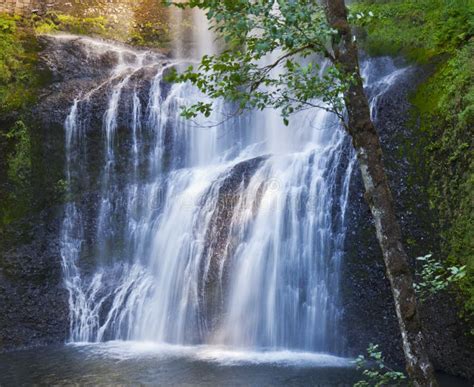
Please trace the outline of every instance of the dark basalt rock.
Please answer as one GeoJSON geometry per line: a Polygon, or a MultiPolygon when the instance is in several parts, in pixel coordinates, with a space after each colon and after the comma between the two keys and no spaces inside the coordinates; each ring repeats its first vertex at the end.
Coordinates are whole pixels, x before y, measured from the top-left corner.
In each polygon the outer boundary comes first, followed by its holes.
{"type": "MultiPolygon", "coordinates": [[[[31,192],[33,201],[30,215],[0,230],[0,352],[22,347],[64,342],[69,332],[69,318],[68,293],[63,284],[59,236],[64,212],[64,201],[71,200],[55,193],[55,197],[45,197],[45,185],[56,184],[58,180],[64,179],[64,122],[70,110],[75,98],[97,88],[87,101],[80,104],[79,114],[87,118],[83,129],[90,140],[87,151],[89,179],[99,182],[100,167],[103,162],[103,150],[102,127],[104,113],[111,89],[121,78],[109,81],[110,73],[119,60],[115,53],[106,50],[95,55],[89,55],[84,38],[58,39],[46,36],[39,38],[44,49],[40,54],[40,67],[51,74],[51,82],[42,91],[37,104],[31,110],[25,119],[34,136],[35,155],[41,163],[34,162],[31,192]]],[[[130,82],[123,90],[124,100],[131,98],[133,91],[137,90],[145,110],[150,83],[156,73],[156,67],[151,65],[137,71],[130,76],[130,82]]],[[[85,249],[80,262],[85,276],[92,270],[94,250],[90,247],[96,245],[96,225],[86,222],[85,227],[85,249]]],[[[89,191],[74,192],[74,198],[84,210],[97,212],[99,188],[93,185],[89,191]]],[[[117,132],[129,128],[130,111],[131,107],[121,102],[117,132]]],[[[125,141],[119,145],[125,149],[130,145],[125,141]]],[[[125,61],[134,59],[124,54],[125,61]]],[[[153,53],[155,60],[160,55],[153,53]]],[[[54,193],[55,188],[47,187],[54,193]]]]}
{"type": "Polygon", "coordinates": [[[59,239],[59,233],[61,218],[59,209],[51,209],[32,216],[8,227],[0,235],[0,352],[21,347],[50,344],[64,341],[68,332],[69,312],[67,299],[68,295],[63,285],[59,239]]]}
{"type": "MultiPolygon", "coordinates": [[[[218,325],[218,320],[222,315],[222,310],[225,287],[219,286],[228,282],[228,268],[232,263],[230,259],[236,246],[234,239],[231,234],[232,218],[241,193],[248,185],[251,178],[255,172],[269,156],[261,156],[252,159],[246,160],[235,165],[222,179],[217,181],[218,189],[218,199],[207,230],[202,254],[205,259],[201,259],[201,262],[209,261],[208,268],[202,267],[203,287],[200,291],[200,298],[207,321],[206,325],[209,330],[218,325]]],[[[216,187],[211,187],[209,191],[213,191],[216,187]]]]}
{"type": "MultiPolygon", "coordinates": [[[[122,81],[125,75],[111,76],[114,69],[120,61],[132,64],[136,58],[131,48],[123,46],[124,50],[120,55],[110,46],[109,50],[105,41],[103,46],[98,46],[95,50],[90,48],[92,44],[88,38],[71,36],[65,38],[50,36],[43,36],[39,38],[43,48],[40,58],[41,66],[51,74],[51,83],[42,93],[39,104],[34,109],[35,116],[42,122],[48,125],[57,125],[62,127],[74,101],[78,97],[81,101],[81,109],[88,119],[88,123],[85,127],[86,131],[97,132],[101,127],[105,108],[113,87],[122,81]]],[[[138,90],[142,106],[146,106],[150,84],[158,68],[157,59],[162,59],[162,65],[166,64],[166,58],[157,52],[144,52],[143,67],[131,74],[129,81],[122,90],[123,96],[122,105],[127,101],[126,106],[120,106],[124,114],[119,115],[118,127],[126,126],[131,106],[131,96],[134,90],[138,90]]]]}
{"type": "MultiPolygon", "coordinates": [[[[404,362],[401,340],[389,283],[385,275],[385,268],[380,248],[376,239],[371,213],[364,199],[364,191],[360,172],[356,170],[350,187],[348,217],[348,230],[345,242],[345,255],[342,275],[342,299],[344,310],[343,324],[350,356],[356,356],[365,353],[370,342],[379,344],[387,360],[403,368],[404,362]]],[[[390,88],[387,92],[378,98],[375,110],[376,125],[380,135],[384,153],[384,160],[405,241],[416,241],[416,243],[404,243],[414,268],[415,258],[440,249],[437,240],[438,231],[432,227],[436,223],[421,184],[413,181],[417,166],[410,163],[403,150],[416,144],[417,136],[413,120],[409,96],[429,74],[429,69],[412,67],[408,69],[390,88]]],[[[469,329],[460,318],[454,295],[443,293],[419,305],[430,357],[436,368],[444,372],[469,378],[473,378],[472,340],[468,336],[469,329]]],[[[384,58],[377,59],[383,69],[384,58]]],[[[369,89],[368,94],[378,91],[369,89]]]]}

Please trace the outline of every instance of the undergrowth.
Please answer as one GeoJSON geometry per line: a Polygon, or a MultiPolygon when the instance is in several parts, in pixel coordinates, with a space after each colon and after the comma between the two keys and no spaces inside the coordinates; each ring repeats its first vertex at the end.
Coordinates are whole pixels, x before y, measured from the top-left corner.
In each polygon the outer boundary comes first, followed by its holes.
{"type": "MultiPolygon", "coordinates": [[[[114,40],[138,46],[158,48],[165,48],[169,43],[169,32],[165,23],[159,20],[147,20],[153,17],[148,13],[143,17],[135,22],[133,28],[127,28],[123,25],[118,25],[107,18],[103,16],[91,17],[83,17],[57,13],[49,13],[43,17],[35,19],[35,30],[37,34],[51,34],[61,32],[65,32],[77,35],[97,36],[102,38],[114,40]]],[[[138,18],[141,14],[137,11],[135,17],[138,18]]]]}
{"type": "Polygon", "coordinates": [[[37,71],[37,55],[39,48],[36,40],[28,24],[24,22],[21,18],[0,14],[0,118],[17,111],[34,101],[42,79],[40,72],[37,71]]]}
{"type": "Polygon", "coordinates": [[[474,27],[474,0],[365,0],[355,4],[350,8],[354,12],[372,12],[374,16],[365,28],[366,35],[362,38],[364,49],[371,55],[402,55],[408,59],[421,63],[425,63],[434,58],[446,54],[453,54],[460,47],[467,43],[473,35],[474,27]]]}

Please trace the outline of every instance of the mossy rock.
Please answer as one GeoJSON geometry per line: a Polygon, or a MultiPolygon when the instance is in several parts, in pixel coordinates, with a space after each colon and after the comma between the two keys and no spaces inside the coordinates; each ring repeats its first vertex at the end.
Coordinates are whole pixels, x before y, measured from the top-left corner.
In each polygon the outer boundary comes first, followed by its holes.
{"type": "Polygon", "coordinates": [[[467,265],[468,274],[458,290],[458,297],[464,306],[464,313],[469,319],[474,316],[474,203],[472,195],[474,188],[474,127],[474,70],[472,66],[474,60],[474,3],[468,0],[473,6],[468,6],[465,0],[398,0],[394,1],[362,0],[351,6],[351,11],[358,23],[361,46],[372,55],[401,55],[411,61],[421,64],[430,63],[431,74],[418,88],[410,101],[414,104],[412,122],[416,136],[416,147],[412,141],[402,150],[409,157],[411,165],[416,165],[415,172],[408,176],[409,181],[422,184],[425,196],[438,220],[433,229],[440,241],[439,251],[433,252],[449,264],[467,265]]]}

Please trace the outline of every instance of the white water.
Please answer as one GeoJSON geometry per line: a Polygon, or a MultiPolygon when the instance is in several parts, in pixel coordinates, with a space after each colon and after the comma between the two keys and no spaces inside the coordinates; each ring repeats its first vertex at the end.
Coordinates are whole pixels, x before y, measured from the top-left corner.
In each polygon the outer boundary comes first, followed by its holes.
{"type": "Polygon", "coordinates": [[[242,351],[222,346],[196,345],[192,346],[174,345],[163,343],[140,341],[110,341],[106,343],[73,343],[69,345],[79,349],[86,348],[89,356],[93,355],[123,361],[130,359],[151,357],[155,358],[159,357],[183,359],[211,362],[227,366],[270,364],[284,366],[311,367],[349,367],[353,364],[351,359],[334,356],[320,353],[293,351],[284,350],[267,352],[257,351],[242,351]]]}
{"type": "MultiPolygon", "coordinates": [[[[180,117],[180,106],[203,100],[204,96],[188,85],[165,86],[162,75],[170,66],[159,56],[89,39],[82,39],[91,56],[113,52],[118,55],[117,65],[104,84],[77,97],[66,120],[66,174],[71,200],[66,206],[61,238],[65,283],[70,295],[70,341],[75,342],[100,342],[110,340],[128,340],[185,345],[208,344],[256,351],[260,349],[343,353],[343,336],[339,329],[341,312],[339,288],[350,181],[355,162],[347,138],[335,119],[323,111],[310,111],[294,116],[287,128],[282,124],[277,112],[270,110],[224,120],[232,110],[221,101],[216,101],[213,115],[206,120],[188,121],[180,117]],[[91,163],[85,127],[89,124],[91,99],[100,88],[107,88],[109,97],[103,112],[102,135],[101,162],[91,163]],[[155,76],[144,81],[150,88],[143,90],[143,79],[136,75],[145,68],[153,69],[155,76]],[[82,200],[78,192],[96,192],[96,199],[82,200]]],[[[198,40],[195,51],[200,54],[212,49],[207,29],[198,40]]],[[[395,79],[392,75],[374,80],[382,95],[395,79]]],[[[369,63],[364,71],[371,73],[369,63]]]]}

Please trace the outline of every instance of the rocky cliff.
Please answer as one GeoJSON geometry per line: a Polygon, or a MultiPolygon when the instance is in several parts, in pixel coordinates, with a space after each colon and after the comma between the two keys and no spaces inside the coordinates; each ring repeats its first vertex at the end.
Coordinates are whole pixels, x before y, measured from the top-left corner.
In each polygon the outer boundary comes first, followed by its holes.
{"type": "MultiPolygon", "coordinates": [[[[354,174],[350,192],[349,227],[345,244],[345,261],[342,278],[345,327],[348,347],[353,355],[364,352],[369,343],[378,343],[389,360],[400,365],[404,362],[400,336],[390,289],[380,249],[377,242],[369,209],[364,199],[361,176],[357,170],[354,174]]],[[[413,120],[413,107],[410,102],[410,96],[429,75],[432,70],[429,66],[409,66],[401,61],[400,66],[407,69],[388,90],[373,106],[373,114],[381,139],[384,152],[384,161],[387,168],[407,250],[415,271],[416,263],[415,258],[437,250],[439,234],[435,226],[435,213],[430,207],[422,184],[413,177],[419,173],[418,166],[411,163],[405,150],[416,146],[419,134],[413,120]]],[[[447,292],[435,295],[421,304],[421,314],[431,358],[436,368],[445,372],[469,378],[474,377],[472,368],[474,343],[467,323],[460,318],[462,307],[455,302],[456,294],[447,292]]],[[[366,90],[370,94],[377,90],[366,90]]]]}

